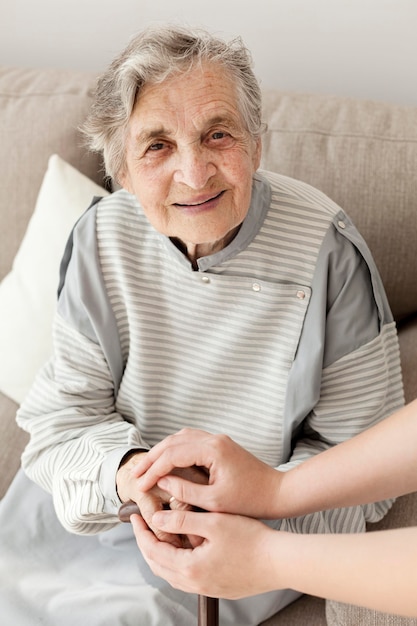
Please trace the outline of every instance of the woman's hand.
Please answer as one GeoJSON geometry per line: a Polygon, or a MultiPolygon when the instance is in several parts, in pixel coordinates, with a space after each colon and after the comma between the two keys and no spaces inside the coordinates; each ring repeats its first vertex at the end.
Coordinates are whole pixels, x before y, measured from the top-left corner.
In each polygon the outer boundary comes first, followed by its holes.
{"type": "Polygon", "coordinates": [[[235,599],[276,589],[278,583],[273,561],[277,555],[271,554],[272,542],[279,533],[272,530],[262,523],[251,519],[235,515],[181,511],[164,511],[153,516],[152,524],[159,532],[202,536],[203,540],[198,546],[192,549],[184,549],[159,541],[138,515],[132,515],[132,522],[139,549],[155,575],[162,577],[175,588],[212,597],[235,599]]]}
{"type": "Polygon", "coordinates": [[[179,501],[210,511],[233,513],[259,518],[272,519],[278,517],[279,491],[283,474],[258,459],[225,435],[213,435],[200,430],[184,429],[178,433],[168,437],[143,457],[132,471],[138,478],[137,486],[144,491],[157,487],[173,496],[179,501]],[[177,475],[176,467],[198,466],[204,468],[209,477],[208,484],[199,484],[187,481],[177,475]]]}
{"type": "MultiPolygon", "coordinates": [[[[170,493],[156,485],[145,491],[138,488],[138,480],[132,470],[137,464],[140,459],[147,456],[148,452],[139,452],[130,456],[127,461],[120,466],[116,478],[117,489],[120,499],[124,502],[131,500],[137,504],[143,519],[159,540],[171,543],[179,547],[183,546],[188,547],[197,545],[201,539],[194,537],[189,537],[167,533],[153,526],[152,519],[154,513],[166,508],[183,510],[187,509],[191,509],[191,506],[176,499],[170,493]]],[[[185,480],[190,482],[207,483],[208,478],[206,473],[201,469],[194,467],[186,467],[173,470],[185,480]]]]}
{"type": "Polygon", "coordinates": [[[213,597],[234,599],[270,591],[275,588],[276,581],[271,574],[270,539],[277,533],[258,521],[236,515],[229,515],[218,513],[200,513],[188,511],[164,511],[153,516],[152,525],[158,528],[159,532],[202,536],[203,540],[198,546],[192,549],[177,548],[173,545],[159,541],[137,514],[131,517],[138,547],[154,574],[167,580],[174,588],[213,597]]]}

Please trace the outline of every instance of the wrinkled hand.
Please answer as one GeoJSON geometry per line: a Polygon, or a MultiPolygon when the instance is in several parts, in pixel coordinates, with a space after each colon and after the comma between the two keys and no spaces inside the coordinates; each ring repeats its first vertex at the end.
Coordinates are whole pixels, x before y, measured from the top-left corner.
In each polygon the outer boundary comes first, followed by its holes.
{"type": "MultiPolygon", "coordinates": [[[[166,508],[183,510],[192,508],[190,505],[177,500],[170,493],[156,485],[146,490],[141,490],[138,486],[138,478],[131,472],[140,459],[147,456],[148,452],[139,452],[129,458],[127,462],[121,465],[117,473],[116,481],[118,494],[122,502],[132,501],[137,504],[143,519],[159,540],[167,542],[180,547],[188,547],[197,545],[201,540],[197,537],[171,534],[154,527],[152,523],[152,516],[156,512],[166,508]]],[[[207,483],[208,477],[204,470],[194,467],[185,467],[172,470],[188,482],[207,483]]]]}
{"type": "Polygon", "coordinates": [[[210,511],[232,513],[265,519],[278,517],[276,509],[279,501],[279,491],[283,474],[258,459],[225,435],[214,435],[195,429],[184,429],[178,433],[168,437],[152,449],[137,465],[132,471],[138,478],[138,487],[144,491],[157,487],[172,495],[178,500],[210,511]],[[200,484],[190,482],[179,476],[174,468],[194,466],[204,467],[209,475],[208,483],[200,484]]]}

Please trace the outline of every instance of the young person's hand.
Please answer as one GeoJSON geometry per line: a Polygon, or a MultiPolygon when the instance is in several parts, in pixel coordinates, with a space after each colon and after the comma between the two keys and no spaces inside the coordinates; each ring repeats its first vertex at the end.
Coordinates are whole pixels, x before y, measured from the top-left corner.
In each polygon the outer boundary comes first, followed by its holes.
{"type": "Polygon", "coordinates": [[[173,496],[179,501],[210,511],[240,514],[257,518],[272,519],[276,517],[274,509],[279,502],[279,489],[283,474],[258,459],[225,435],[214,435],[200,430],[184,429],[178,433],[168,437],[149,451],[132,470],[134,475],[138,478],[137,484],[139,489],[146,491],[156,486],[173,496]],[[196,484],[171,473],[177,469],[191,466],[202,467],[208,476],[208,484],[196,484]]]}
{"type": "Polygon", "coordinates": [[[328,534],[306,535],[272,530],[259,521],[235,515],[181,511],[163,511],[155,514],[152,519],[153,525],[166,533],[199,535],[204,539],[195,549],[184,549],[159,541],[138,515],[131,517],[139,549],[155,574],[164,578],[174,587],[185,591],[212,597],[235,599],[283,588],[405,616],[417,617],[417,601],[415,591],[415,566],[417,558],[417,527],[358,534],[328,534]]]}
{"type": "Polygon", "coordinates": [[[159,541],[140,517],[134,514],[131,519],[139,549],[155,575],[162,577],[174,587],[187,592],[197,593],[208,596],[234,599],[276,589],[277,578],[273,573],[275,555],[271,555],[271,548],[274,537],[277,533],[259,521],[235,515],[181,511],[164,511],[153,515],[152,526],[158,528],[160,532],[177,535],[196,535],[203,538],[201,543],[193,549],[178,548],[173,545],[159,541]]]}

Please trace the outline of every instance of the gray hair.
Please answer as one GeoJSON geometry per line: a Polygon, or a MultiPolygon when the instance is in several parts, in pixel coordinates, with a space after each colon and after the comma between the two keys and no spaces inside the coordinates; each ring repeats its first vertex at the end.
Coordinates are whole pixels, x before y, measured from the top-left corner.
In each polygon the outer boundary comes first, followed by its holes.
{"type": "Polygon", "coordinates": [[[149,28],[135,36],[128,45],[114,60],[97,82],[96,91],[90,114],[82,129],[88,140],[88,145],[93,151],[102,153],[107,174],[116,180],[125,167],[125,142],[127,126],[140,91],[145,84],[158,84],[176,73],[185,73],[200,64],[208,62],[221,64],[235,82],[237,91],[237,106],[248,132],[257,140],[266,128],[261,119],[261,92],[259,84],[252,70],[252,57],[239,36],[228,43],[203,30],[174,26],[158,26],[149,28]]]}

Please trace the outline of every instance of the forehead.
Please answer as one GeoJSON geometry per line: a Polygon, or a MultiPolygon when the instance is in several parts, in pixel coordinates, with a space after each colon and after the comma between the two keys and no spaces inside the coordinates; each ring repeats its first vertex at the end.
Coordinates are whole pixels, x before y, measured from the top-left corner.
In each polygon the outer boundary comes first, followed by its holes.
{"type": "Polygon", "coordinates": [[[210,64],[205,66],[195,68],[185,73],[176,74],[157,84],[148,84],[143,87],[132,111],[131,122],[137,132],[145,127],[172,124],[179,127],[191,124],[198,126],[203,125],[209,121],[223,121],[235,124],[241,124],[236,85],[228,72],[222,66],[210,64]]]}

